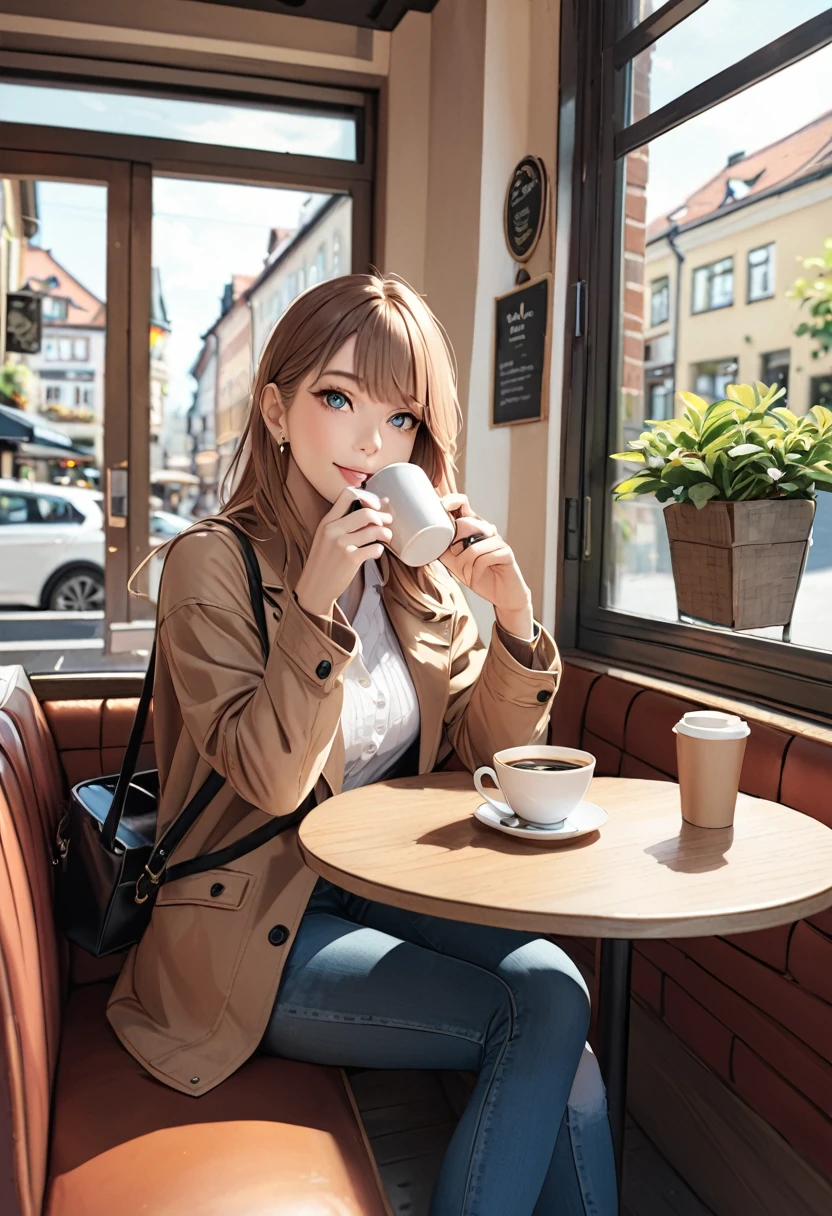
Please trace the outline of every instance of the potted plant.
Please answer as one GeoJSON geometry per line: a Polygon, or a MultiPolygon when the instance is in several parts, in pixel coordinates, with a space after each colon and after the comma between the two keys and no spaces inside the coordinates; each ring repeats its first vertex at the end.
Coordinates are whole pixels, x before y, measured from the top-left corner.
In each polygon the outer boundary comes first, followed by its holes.
{"type": "Polygon", "coordinates": [[[645,466],[614,487],[615,499],[623,500],[650,493],[663,503],[679,614],[740,631],[789,624],[809,548],[817,490],[832,491],[832,410],[817,405],[803,418],[777,403],[786,390],[759,384],[728,385],[725,399],[709,404],[693,393],[678,392],[685,406],[682,416],[664,421],[647,421],[648,429],[629,444],[630,451],[615,453],[613,458],[645,466]]]}

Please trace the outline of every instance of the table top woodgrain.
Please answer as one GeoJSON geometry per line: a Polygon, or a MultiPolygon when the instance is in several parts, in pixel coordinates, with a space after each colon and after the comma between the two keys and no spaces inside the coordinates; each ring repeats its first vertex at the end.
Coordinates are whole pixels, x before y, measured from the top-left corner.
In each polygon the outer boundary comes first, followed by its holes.
{"type": "Polygon", "coordinates": [[[607,777],[594,778],[587,798],[609,811],[609,822],[598,832],[557,847],[527,844],[477,822],[472,813],[482,802],[468,773],[447,773],[384,782],[344,793],[322,803],[305,818],[299,829],[300,850],[311,869],[347,891],[391,905],[452,919],[535,931],[618,938],[682,937],[749,931],[785,924],[832,906],[832,830],[808,816],[781,805],[739,794],[733,829],[694,828],[681,820],[678,785],[669,782],[607,777]]]}

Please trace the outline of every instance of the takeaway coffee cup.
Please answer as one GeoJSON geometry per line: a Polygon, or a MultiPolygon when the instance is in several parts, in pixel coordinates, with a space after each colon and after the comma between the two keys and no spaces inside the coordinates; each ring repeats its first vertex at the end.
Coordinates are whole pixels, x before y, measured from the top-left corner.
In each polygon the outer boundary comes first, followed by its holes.
{"type": "Polygon", "coordinates": [[[594,774],[595,757],[585,751],[565,747],[538,745],[528,745],[501,750],[494,755],[494,767],[482,766],[473,775],[477,790],[501,816],[516,816],[528,822],[552,826],[563,822],[584,798],[594,774]],[[483,785],[483,777],[489,775],[506,801],[494,797],[495,791],[483,785]]]}
{"type": "Polygon", "coordinates": [[[747,738],[750,732],[748,724],[738,716],[716,711],[689,711],[673,728],[676,735],[677,760],[683,820],[693,825],[708,828],[723,828],[733,825],[735,807],[747,738]]]}
{"type": "Polygon", "coordinates": [[[364,487],[381,499],[387,498],[392,516],[390,549],[404,564],[415,567],[426,565],[443,554],[453,540],[456,529],[454,522],[445,510],[431,482],[421,467],[411,463],[394,463],[382,469],[367,480],[364,487]]]}

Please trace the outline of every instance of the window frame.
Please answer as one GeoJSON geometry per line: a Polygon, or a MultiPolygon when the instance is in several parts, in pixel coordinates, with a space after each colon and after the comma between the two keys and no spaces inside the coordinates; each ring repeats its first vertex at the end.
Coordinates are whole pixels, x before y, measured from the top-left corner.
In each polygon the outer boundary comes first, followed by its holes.
{"type": "Polygon", "coordinates": [[[772,241],[748,250],[746,254],[746,304],[750,304],[776,298],[776,242],[772,241]],[[751,295],[752,279],[752,264],[751,259],[752,255],[765,250],[769,254],[764,263],[771,276],[770,291],[763,295],[751,295]]]}
{"type": "Polygon", "coordinates": [[[642,118],[626,126],[631,100],[625,66],[661,34],[701,5],[673,0],[623,37],[617,37],[620,0],[564,0],[562,12],[558,215],[568,253],[570,294],[564,322],[563,531],[558,539],[559,569],[556,635],[563,649],[580,649],[626,666],[732,690],[740,695],[832,721],[832,654],[786,643],[639,616],[602,606],[605,575],[604,542],[608,529],[609,453],[615,450],[614,376],[618,339],[613,325],[620,291],[620,253],[624,227],[623,190],[626,155],[707,110],[832,42],[827,13],[811,19],[642,118]]]}
{"type": "Polygon", "coordinates": [[[733,254],[712,262],[693,268],[691,276],[691,315],[702,315],[733,306],[735,301],[735,278],[734,259],[733,254]],[[731,291],[731,297],[729,301],[720,304],[714,303],[714,284],[718,278],[724,277],[724,273],[719,275],[715,274],[718,267],[726,263],[730,263],[731,291]],[[696,301],[696,287],[697,275],[707,272],[707,294],[708,300],[707,307],[698,309],[695,307],[696,301]]]}
{"type": "Polygon", "coordinates": [[[670,276],[666,274],[650,281],[650,329],[670,322],[670,276]],[[656,298],[659,293],[656,288],[660,283],[662,286],[661,290],[664,294],[664,315],[657,320],[654,315],[654,307],[656,298]]]}

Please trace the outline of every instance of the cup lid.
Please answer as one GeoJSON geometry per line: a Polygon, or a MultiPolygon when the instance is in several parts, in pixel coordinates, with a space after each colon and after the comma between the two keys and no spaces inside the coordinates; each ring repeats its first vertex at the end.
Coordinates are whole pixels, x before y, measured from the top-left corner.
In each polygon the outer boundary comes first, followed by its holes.
{"type": "Polygon", "coordinates": [[[712,740],[723,740],[744,738],[750,734],[750,727],[740,716],[714,710],[687,711],[673,729],[677,733],[696,738],[712,740]]]}

